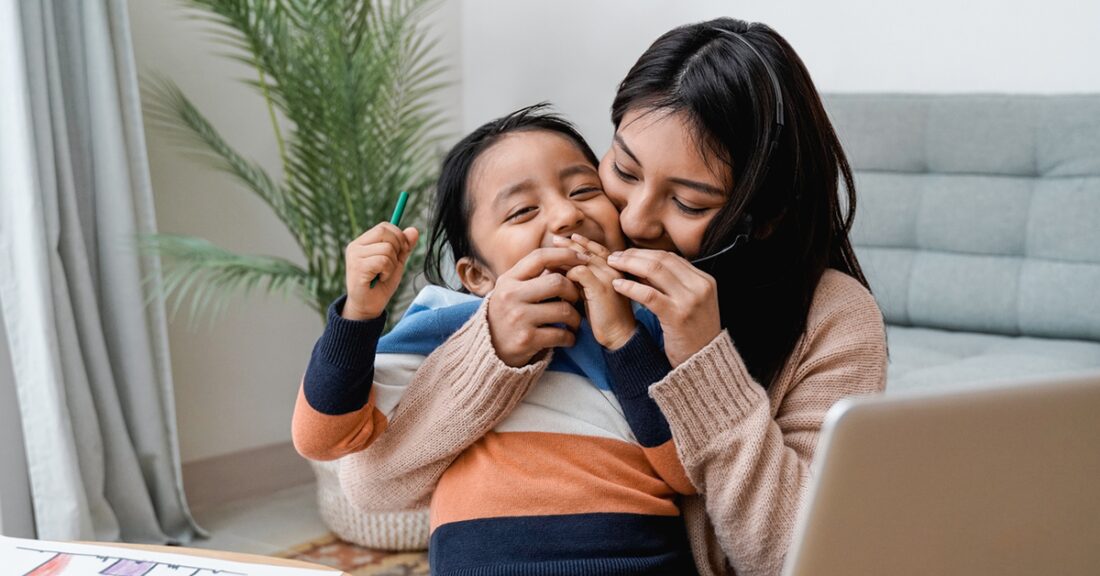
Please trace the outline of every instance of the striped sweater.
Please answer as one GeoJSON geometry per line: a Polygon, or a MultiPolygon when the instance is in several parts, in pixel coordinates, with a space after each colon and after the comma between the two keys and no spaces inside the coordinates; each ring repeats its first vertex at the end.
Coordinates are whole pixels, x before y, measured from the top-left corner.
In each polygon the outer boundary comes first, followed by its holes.
{"type": "MultiPolygon", "coordinates": [[[[659,346],[660,326],[651,312],[638,308],[639,331],[620,351],[606,352],[596,341],[584,320],[573,348],[553,350],[546,362],[535,362],[528,385],[517,387],[513,406],[489,422],[478,423],[485,430],[471,442],[438,460],[443,469],[431,497],[430,561],[435,574],[690,574],[694,569],[679,505],[679,495],[696,493],[676,455],[667,421],[646,391],[671,370],[659,346]]],[[[425,358],[466,324],[479,310],[483,299],[430,286],[421,292],[392,332],[379,339],[385,318],[355,323],[339,317],[343,299],[330,306],[328,327],[317,343],[303,382],[294,422],[296,440],[305,456],[325,460],[356,453],[357,466],[400,466],[400,454],[371,449],[375,442],[400,433],[398,408],[416,411],[405,394],[425,358]]],[[[433,375],[474,393],[486,383],[467,370],[433,375]]],[[[385,509],[386,496],[348,493],[350,500],[385,509]]],[[[345,466],[346,486],[356,486],[354,466],[345,466]]]]}
{"type": "MultiPolygon", "coordinates": [[[[775,576],[781,572],[798,512],[810,480],[811,466],[823,420],[830,407],[841,398],[884,390],[887,360],[883,317],[872,295],[856,279],[836,270],[827,270],[818,284],[803,332],[782,370],[766,389],[752,378],[733,341],[725,331],[647,390],[669,424],[679,457],[698,495],[683,497],[681,507],[697,569],[703,576],[775,576]]],[[[495,357],[484,302],[472,318],[422,363],[387,425],[394,432],[377,437],[369,448],[341,460],[342,484],[359,507],[392,511],[403,518],[420,518],[441,476],[455,457],[480,438],[512,410],[549,363],[549,357],[538,358],[524,368],[511,368],[495,357]],[[457,380],[446,376],[457,370],[468,376],[457,380]]],[[[323,417],[309,408],[300,391],[293,429],[295,444],[303,454],[332,458],[377,429],[364,427],[359,413],[323,417]]],[[[338,363],[362,361],[363,353],[334,358],[338,363]]],[[[649,361],[641,354],[630,362],[643,366],[649,361]]]]}

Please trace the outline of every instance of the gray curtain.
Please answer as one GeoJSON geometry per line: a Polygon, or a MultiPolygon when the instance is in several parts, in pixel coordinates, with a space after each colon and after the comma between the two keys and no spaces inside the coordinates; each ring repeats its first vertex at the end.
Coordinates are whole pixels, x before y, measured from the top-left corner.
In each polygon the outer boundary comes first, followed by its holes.
{"type": "Polygon", "coordinates": [[[200,532],[189,513],[182,487],[163,301],[148,298],[143,280],[159,273],[158,262],[134,249],[137,235],[156,231],[127,12],[124,0],[0,0],[0,186],[0,302],[19,405],[37,536],[44,539],[187,543],[200,532]]]}

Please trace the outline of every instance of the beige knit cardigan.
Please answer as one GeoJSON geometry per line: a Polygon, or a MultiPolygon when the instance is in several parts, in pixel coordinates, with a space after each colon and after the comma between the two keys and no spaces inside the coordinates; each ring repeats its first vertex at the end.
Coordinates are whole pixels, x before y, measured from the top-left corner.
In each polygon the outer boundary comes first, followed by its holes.
{"type": "MultiPolygon", "coordinates": [[[[680,460],[700,495],[683,498],[682,508],[699,574],[776,575],[781,572],[798,512],[810,480],[811,465],[824,417],[831,406],[843,397],[880,392],[885,386],[887,354],[882,314],[871,294],[855,279],[836,270],[826,270],[816,289],[804,333],[768,391],[751,378],[734,344],[726,331],[648,390],[668,421],[680,460]]],[[[348,498],[363,509],[374,511],[425,508],[437,480],[453,459],[510,412],[550,362],[550,354],[523,368],[509,368],[495,355],[484,302],[475,316],[423,362],[384,432],[369,448],[346,457],[341,466],[341,481],[348,498]]],[[[329,446],[335,438],[314,439],[329,446]]]]}

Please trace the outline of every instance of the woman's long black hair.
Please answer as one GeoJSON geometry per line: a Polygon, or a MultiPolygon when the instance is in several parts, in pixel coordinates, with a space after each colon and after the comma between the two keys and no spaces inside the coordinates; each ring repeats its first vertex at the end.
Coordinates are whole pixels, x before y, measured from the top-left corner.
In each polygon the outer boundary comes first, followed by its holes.
{"type": "Polygon", "coordinates": [[[713,219],[703,237],[701,257],[719,252],[752,223],[749,241],[699,266],[717,279],[722,326],[728,330],[752,376],[766,388],[775,380],[804,330],[815,289],[826,268],[837,268],[869,288],[848,238],[856,207],[855,189],[850,167],[815,87],[801,59],[781,36],[764,24],[721,18],[673,29],[655,41],[623,79],[612,106],[612,118],[617,131],[627,111],[638,110],[647,113],[686,113],[702,153],[727,164],[733,181],[728,200],[713,219]],[[776,96],[767,67],[773,70],[781,90],[783,122],[774,150],[768,155],[769,141],[777,127],[776,96]],[[847,196],[842,199],[838,184],[842,176],[847,196]]]}
{"type": "Polygon", "coordinates": [[[570,140],[595,168],[599,163],[592,149],[573,125],[562,117],[550,111],[550,103],[543,102],[517,110],[507,115],[490,121],[477,128],[453,146],[444,159],[437,183],[430,235],[424,263],[425,276],[431,284],[448,286],[444,272],[449,251],[454,263],[464,257],[472,257],[483,260],[470,241],[469,224],[473,208],[468,195],[469,175],[477,158],[506,134],[527,131],[545,131],[557,134],[570,140]]]}

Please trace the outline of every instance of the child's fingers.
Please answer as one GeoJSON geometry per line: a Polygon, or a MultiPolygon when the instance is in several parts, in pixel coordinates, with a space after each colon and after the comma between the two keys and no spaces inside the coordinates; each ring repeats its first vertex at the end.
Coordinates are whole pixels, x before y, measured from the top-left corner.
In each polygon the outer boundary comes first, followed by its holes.
{"type": "Polygon", "coordinates": [[[586,298],[591,295],[591,291],[597,289],[600,283],[592,271],[586,266],[577,266],[568,271],[566,278],[580,285],[585,294],[586,298]]]}
{"type": "Polygon", "coordinates": [[[413,227],[404,229],[403,234],[407,241],[406,249],[401,253],[400,262],[404,266],[414,249],[419,238],[419,231],[413,227]]]}
{"type": "Polygon", "coordinates": [[[590,257],[567,248],[555,247],[553,248],[538,248],[522,258],[508,271],[502,275],[501,279],[507,277],[522,281],[537,278],[547,270],[566,269],[578,265],[584,264],[590,257]]]}
{"type": "Polygon", "coordinates": [[[384,255],[373,255],[364,260],[362,266],[362,274],[360,278],[360,282],[368,284],[376,278],[381,282],[385,282],[392,277],[394,273],[400,269],[400,266],[394,258],[384,255]]]}
{"type": "Polygon", "coordinates": [[[373,227],[362,234],[352,242],[352,245],[364,246],[381,242],[385,242],[390,243],[402,250],[409,248],[409,240],[404,232],[396,226],[387,222],[383,222],[373,227]]]}
{"type": "Polygon", "coordinates": [[[376,256],[383,256],[392,259],[395,263],[401,261],[402,254],[399,248],[392,243],[388,242],[378,242],[373,244],[353,246],[349,250],[348,256],[349,264],[353,261],[361,261],[376,256]]]}
{"type": "Polygon", "coordinates": [[[589,253],[605,259],[610,255],[610,251],[602,245],[578,233],[575,233],[571,235],[570,239],[584,248],[589,253]]]}
{"type": "Polygon", "coordinates": [[[567,278],[580,285],[585,293],[586,299],[590,299],[604,295],[615,294],[611,284],[611,280],[605,280],[598,275],[593,268],[586,266],[578,266],[569,271],[567,278]]]}

